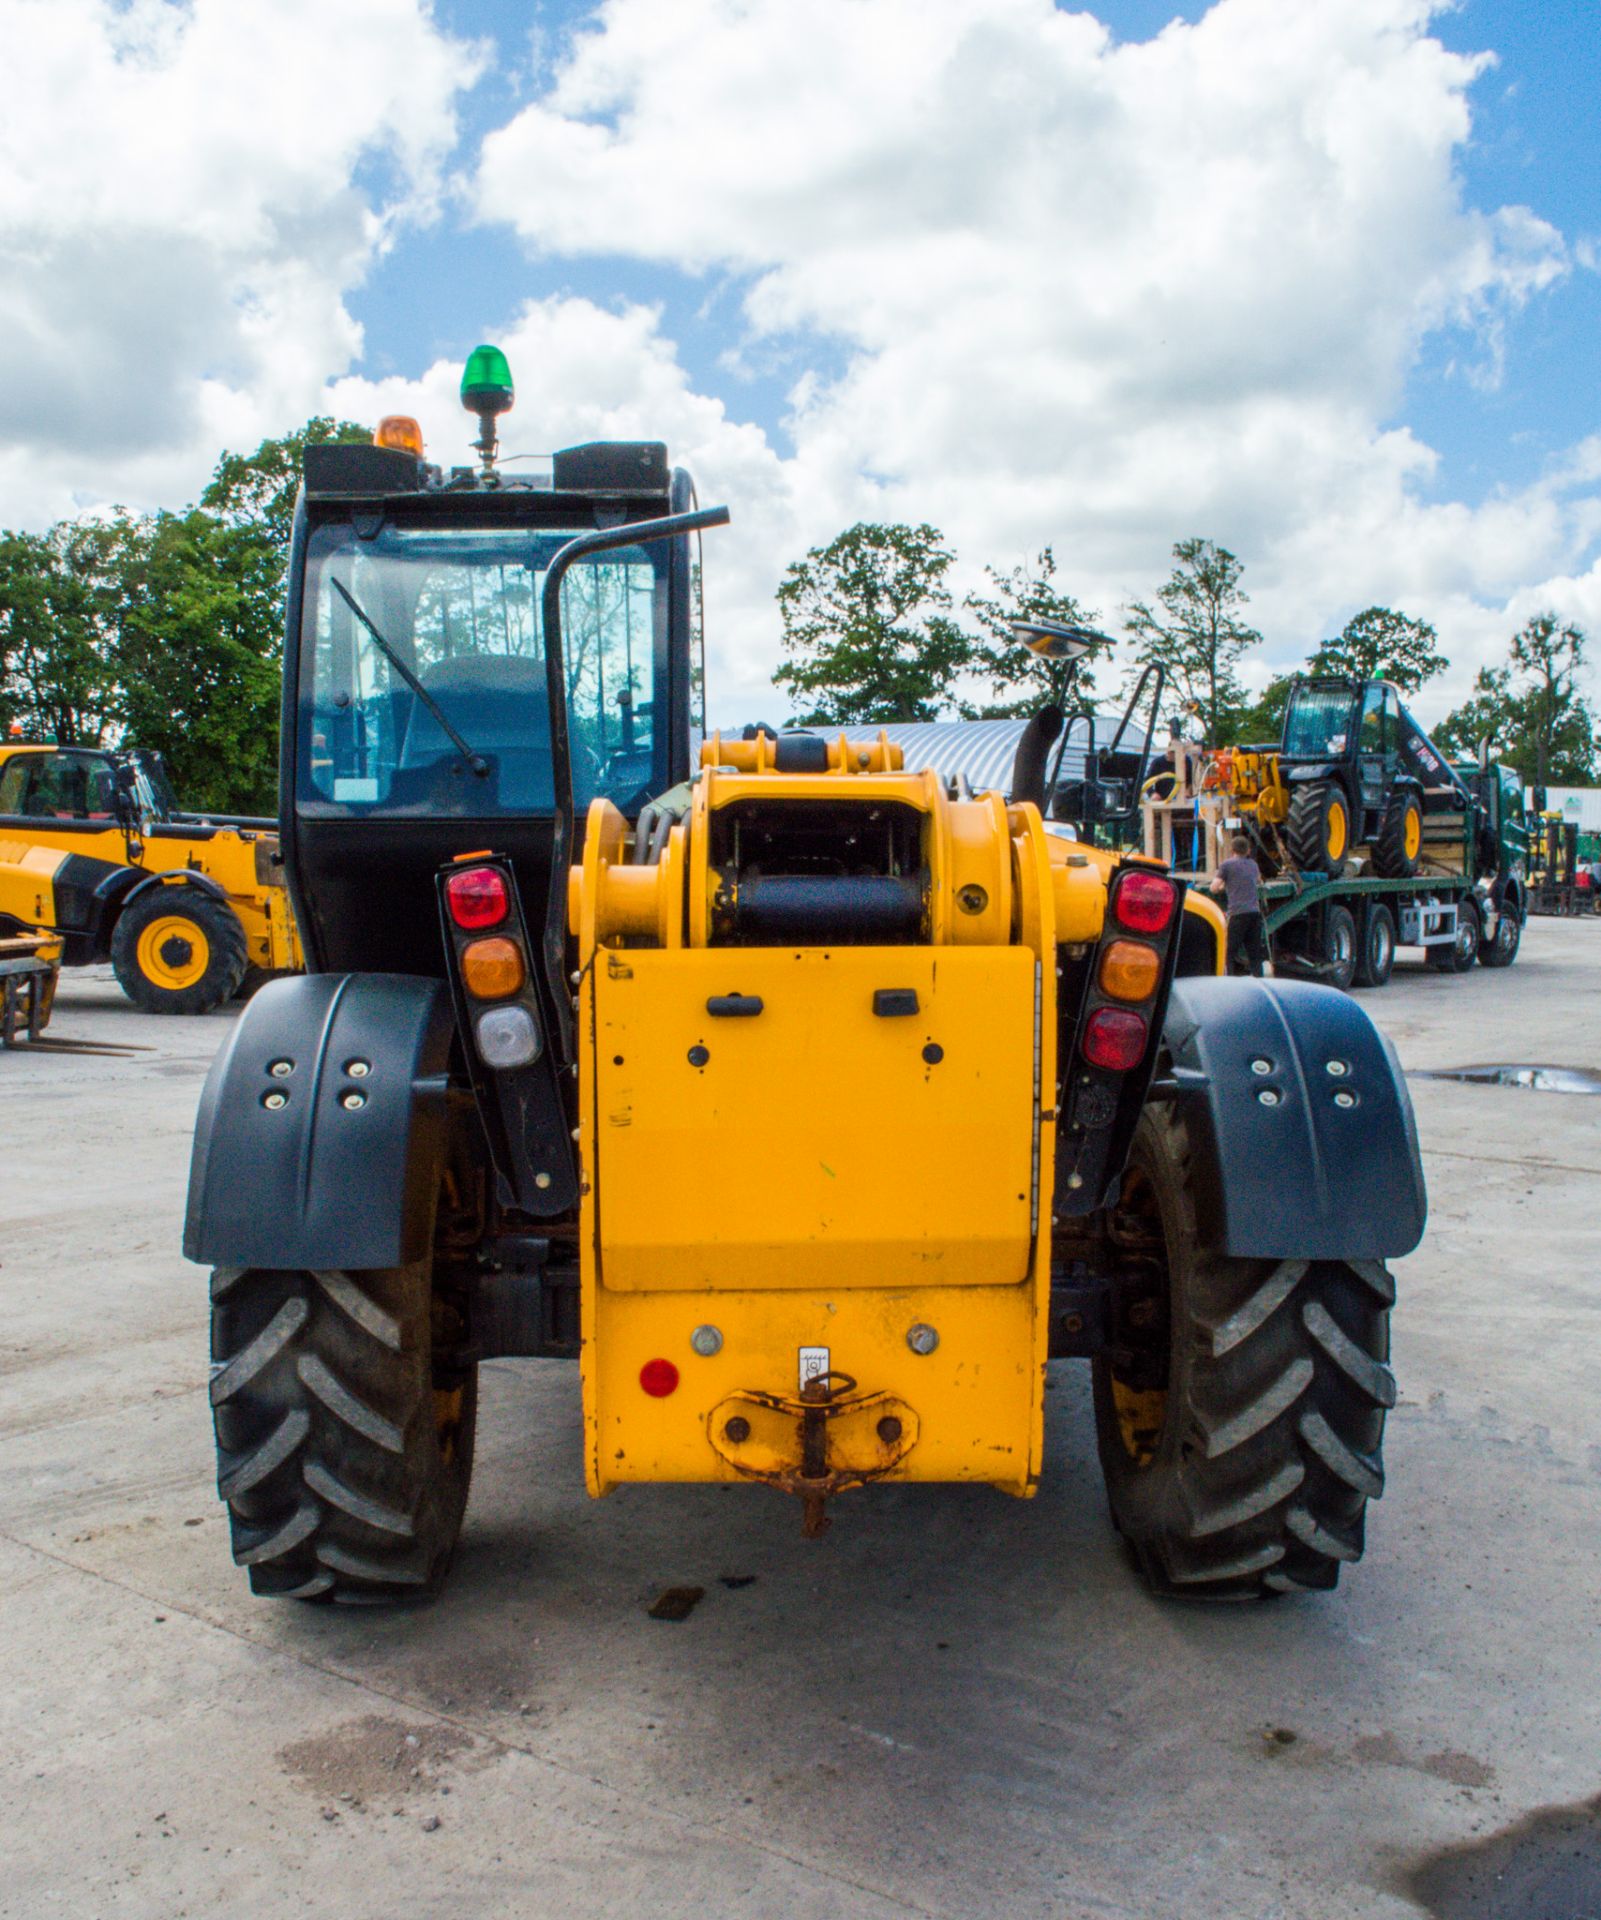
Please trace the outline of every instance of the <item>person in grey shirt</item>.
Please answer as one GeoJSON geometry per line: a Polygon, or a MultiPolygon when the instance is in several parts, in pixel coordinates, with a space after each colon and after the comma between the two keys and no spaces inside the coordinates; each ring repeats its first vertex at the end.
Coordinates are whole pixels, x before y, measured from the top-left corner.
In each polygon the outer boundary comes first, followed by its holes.
{"type": "Polygon", "coordinates": [[[1222,861],[1210,889],[1225,896],[1227,915],[1227,968],[1229,973],[1262,977],[1266,955],[1259,889],[1259,869],[1250,855],[1250,844],[1243,835],[1233,836],[1231,856],[1222,861]]]}

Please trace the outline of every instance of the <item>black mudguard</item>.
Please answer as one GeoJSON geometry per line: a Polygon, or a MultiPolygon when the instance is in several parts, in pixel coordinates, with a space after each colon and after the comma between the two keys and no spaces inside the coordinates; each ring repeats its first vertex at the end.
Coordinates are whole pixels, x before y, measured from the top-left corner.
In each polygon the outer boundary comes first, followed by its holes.
{"type": "Polygon", "coordinates": [[[1186,978],[1174,982],[1164,1033],[1179,1110],[1187,1121],[1199,1162],[1193,1184],[1202,1244],[1231,1257],[1383,1260],[1410,1253],[1422,1239],[1427,1196],[1410,1098],[1394,1048],[1361,1008],[1338,990],[1315,985],[1244,978],[1186,978]]]}
{"type": "Polygon", "coordinates": [[[190,886],[208,894],[213,898],[226,903],[228,898],[225,889],[209,875],[184,868],[148,872],[127,890],[120,903],[125,907],[138,897],[158,886],[190,886]]]}
{"type": "Polygon", "coordinates": [[[183,1253],[200,1264],[298,1269],[395,1267],[427,1256],[434,1192],[445,1141],[448,1063],[456,1022],[444,981],[397,974],[322,974],[269,981],[247,1004],[212,1066],[198,1109],[183,1253]],[[351,1062],[366,1062],[366,1074],[350,1075],[351,1062]],[[270,1071],[281,1062],[293,1063],[288,1073],[270,1071]]]}

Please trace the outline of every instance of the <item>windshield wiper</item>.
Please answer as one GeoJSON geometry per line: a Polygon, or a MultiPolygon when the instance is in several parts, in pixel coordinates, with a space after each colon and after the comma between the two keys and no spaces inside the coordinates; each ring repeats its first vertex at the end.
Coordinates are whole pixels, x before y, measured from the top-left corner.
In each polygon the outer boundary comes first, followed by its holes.
{"type": "Polygon", "coordinates": [[[331,583],[444,733],[458,750],[474,775],[485,778],[490,770],[487,760],[473,749],[449,720],[439,705],[339,579],[330,575],[331,583]]]}

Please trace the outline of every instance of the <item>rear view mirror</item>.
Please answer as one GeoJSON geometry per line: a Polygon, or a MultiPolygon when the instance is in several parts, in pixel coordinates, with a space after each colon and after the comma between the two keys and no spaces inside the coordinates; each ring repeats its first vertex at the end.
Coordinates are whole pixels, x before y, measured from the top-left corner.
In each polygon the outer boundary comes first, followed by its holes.
{"type": "Polygon", "coordinates": [[[1056,661],[1075,661],[1082,658],[1098,645],[1112,645],[1109,637],[1087,629],[1049,620],[1038,619],[1011,621],[1011,630],[1017,639],[1039,658],[1056,661]]]}

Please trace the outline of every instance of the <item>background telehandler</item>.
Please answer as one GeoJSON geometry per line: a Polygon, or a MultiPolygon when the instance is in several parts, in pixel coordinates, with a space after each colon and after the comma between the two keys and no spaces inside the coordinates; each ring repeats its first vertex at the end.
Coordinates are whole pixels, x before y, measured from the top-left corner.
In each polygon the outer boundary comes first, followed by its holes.
{"type": "Polygon", "coordinates": [[[258,1593],[357,1602],[428,1591],[445,1575],[468,1499],[480,1361],[496,1355],[572,1355],[582,1369],[587,1486],[597,1496],[633,1481],[743,1481],[796,1494],[811,1533],[836,1494],[877,1481],[970,1481],[1029,1496],[1042,1473],[1045,1363],[1055,1355],[1092,1361],[1099,1449],[1115,1522],[1159,1590],[1221,1599],[1329,1587],[1363,1548],[1366,1503],[1381,1491],[1392,1257],[1417,1245],[1425,1202],[1409,1102],[1393,1053],[1354,1002],[1319,987],[1220,979],[1221,916],[1154,862],[1092,847],[1046,825],[1053,708],[1024,735],[1011,803],[902,766],[898,748],[804,734],[691,744],[691,534],[719,523],[656,444],[592,444],[556,454],[550,475],[512,480],[494,470],[495,419],[513,397],[502,357],[478,349],[463,388],[481,421],[479,470],[429,468],[414,422],[385,421],[373,447],[309,447],[292,549],[284,698],[283,852],[311,971],[267,986],[247,1006],[209,1076],[197,1125],[185,1252],[215,1269],[211,1398],[234,1553],[258,1593]]]}
{"type": "Polygon", "coordinates": [[[44,931],[60,941],[62,964],[79,967],[109,960],[120,986],[148,1012],[204,1013],[235,996],[252,976],[296,970],[303,960],[279,860],[275,821],[180,812],[158,755],[12,741],[0,745],[0,931],[44,931]]]}

